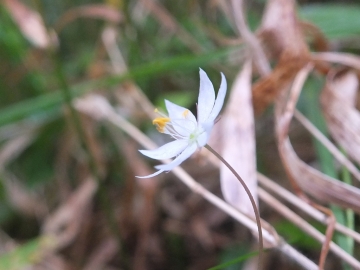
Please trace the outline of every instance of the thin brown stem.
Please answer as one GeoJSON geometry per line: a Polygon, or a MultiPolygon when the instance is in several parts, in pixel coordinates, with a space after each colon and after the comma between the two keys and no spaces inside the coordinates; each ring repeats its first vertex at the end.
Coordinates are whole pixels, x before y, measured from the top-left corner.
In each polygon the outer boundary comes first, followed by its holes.
{"type": "Polygon", "coordinates": [[[259,260],[258,269],[261,269],[261,265],[263,254],[263,241],[261,223],[260,219],[260,215],[255,201],[249,189],[244,181],[241,177],[229,163],[217,152],[211,147],[208,144],[204,146],[206,148],[220,160],[235,176],[239,181],[244,188],[251,202],[252,206],[254,210],[256,221],[258,229],[259,241],[259,260]]]}

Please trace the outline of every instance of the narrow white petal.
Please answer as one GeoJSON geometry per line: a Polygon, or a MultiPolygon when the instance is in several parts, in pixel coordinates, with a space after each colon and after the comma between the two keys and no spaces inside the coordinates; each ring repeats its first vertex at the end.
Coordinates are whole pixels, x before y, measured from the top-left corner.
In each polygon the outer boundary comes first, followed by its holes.
{"type": "Polygon", "coordinates": [[[198,147],[202,147],[206,145],[210,136],[210,135],[212,128],[213,125],[209,125],[211,126],[206,127],[204,132],[202,133],[198,136],[197,141],[198,147]]]}
{"type": "Polygon", "coordinates": [[[169,171],[178,166],[184,161],[188,158],[196,151],[197,147],[196,143],[192,143],[194,144],[189,145],[182,153],[171,162],[167,164],[155,166],[155,168],[161,170],[165,171],[169,171]]]}
{"type": "Polygon", "coordinates": [[[197,122],[195,122],[185,119],[171,119],[171,123],[176,131],[183,136],[186,137],[190,136],[190,134],[194,132],[197,127],[197,122]]]}
{"type": "Polygon", "coordinates": [[[190,135],[196,127],[197,124],[196,119],[192,112],[185,108],[175,104],[167,100],[165,100],[166,107],[169,114],[169,117],[174,128],[176,132],[185,137],[190,135]]]}
{"type": "Polygon", "coordinates": [[[225,77],[223,73],[221,73],[222,80],[221,81],[220,87],[218,92],[214,107],[213,108],[208,119],[205,121],[213,122],[216,118],[220,112],[223,106],[223,105],[227,90],[227,82],[225,77]]]}
{"type": "Polygon", "coordinates": [[[169,114],[170,119],[187,119],[191,121],[196,122],[196,119],[192,112],[186,108],[183,107],[173,103],[167,100],[165,100],[165,104],[168,112],[169,114]]]}
{"type": "Polygon", "coordinates": [[[186,148],[188,144],[188,140],[176,140],[171,142],[170,142],[156,149],[152,150],[139,150],[140,153],[151,158],[159,160],[172,158],[180,153],[186,148]]]}
{"type": "Polygon", "coordinates": [[[164,173],[164,170],[160,170],[156,172],[147,176],[134,176],[137,178],[150,178],[158,175],[162,173],[163,171],[164,173]]]}
{"type": "Polygon", "coordinates": [[[205,72],[201,69],[200,70],[200,87],[198,101],[198,122],[201,123],[207,120],[213,108],[215,100],[215,93],[214,88],[210,80],[205,72]]]}

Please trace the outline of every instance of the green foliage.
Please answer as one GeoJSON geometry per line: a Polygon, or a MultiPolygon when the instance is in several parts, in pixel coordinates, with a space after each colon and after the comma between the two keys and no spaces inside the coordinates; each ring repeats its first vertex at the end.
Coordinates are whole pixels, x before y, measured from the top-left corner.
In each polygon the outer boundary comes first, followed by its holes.
{"type": "MultiPolygon", "coordinates": [[[[315,240],[310,236],[304,232],[298,227],[292,223],[288,221],[281,221],[276,223],[274,227],[275,227],[276,231],[286,239],[288,243],[289,243],[298,247],[299,248],[306,249],[310,251],[313,250],[319,250],[320,247],[321,249],[321,245],[315,240]]],[[[317,228],[321,230],[319,231],[325,231],[325,227],[321,224],[317,223],[313,224],[311,224],[317,228]]]]}
{"type": "MultiPolygon", "coordinates": [[[[59,47],[57,52],[62,70],[73,99],[92,92],[116,91],[118,86],[129,79],[135,81],[154,104],[164,109],[164,98],[196,111],[195,105],[198,87],[198,67],[206,69],[217,89],[220,81],[218,70],[228,69],[228,74],[233,74],[239,70],[238,65],[234,68],[228,58],[239,55],[239,47],[229,47],[222,45],[211,35],[235,40],[237,34],[225,14],[202,1],[159,1],[190,35],[191,44],[195,44],[196,51],[179,35],[169,30],[153,15],[143,14],[136,19],[131,9],[142,1],[122,0],[97,1],[71,0],[57,1],[46,0],[42,1],[20,1],[39,13],[50,30],[65,12],[76,6],[92,3],[115,5],[124,15],[124,22],[115,26],[119,35],[117,44],[128,67],[128,73],[121,75],[111,75],[109,59],[102,45],[101,34],[108,22],[81,17],[73,21],[58,33],[59,47]],[[100,76],[92,74],[91,69],[106,66],[100,76]]],[[[52,49],[36,49],[24,36],[5,8],[0,3],[0,130],[6,130],[15,126],[23,132],[29,132],[23,126],[32,126],[31,131],[36,133],[33,141],[19,156],[3,169],[11,171],[29,191],[38,191],[56,183],[51,182],[56,178],[55,160],[62,147],[59,143],[74,121],[66,110],[60,76],[57,72],[52,49]]],[[[309,20],[319,27],[330,40],[354,37],[360,33],[360,6],[318,4],[299,7],[302,18],[309,20]]],[[[99,134],[102,149],[107,155],[104,161],[107,167],[105,179],[106,193],[125,196],[129,177],[126,173],[128,161],[124,157],[106,127],[107,131],[99,134]]],[[[41,238],[36,238],[8,253],[0,256],[0,269],[15,270],[33,266],[51,245],[41,238]]],[[[27,227],[32,233],[37,232],[39,224],[26,224],[26,218],[16,218],[23,213],[15,212],[8,200],[8,195],[0,175],[0,224],[7,234],[5,226],[19,225],[12,227],[19,241],[34,235],[24,235],[22,228],[27,227]]],[[[311,78],[300,101],[300,108],[323,133],[327,134],[317,99],[322,81],[311,78]]],[[[185,269],[192,255],[187,253],[185,240],[174,234],[165,233],[165,243],[171,269],[185,269]]],[[[257,254],[250,252],[245,244],[227,249],[221,255],[220,264],[210,269],[239,269],[245,260],[257,254]]],[[[288,221],[277,224],[278,231],[300,247],[311,249],[320,246],[288,221]]],[[[332,157],[325,148],[315,141],[315,147],[322,170],[329,175],[337,176],[332,157]]],[[[250,5],[247,17],[250,28],[254,30],[260,24],[264,0],[256,0],[250,5]]],[[[112,201],[109,194],[109,203],[99,206],[94,201],[97,216],[118,213],[118,201],[112,201]]],[[[72,181],[89,173],[84,158],[80,172],[67,171],[69,178],[65,186],[72,187],[72,181]]],[[[354,226],[353,213],[338,211],[334,214],[350,227],[354,226]]],[[[338,243],[349,253],[353,253],[353,243],[348,239],[339,237],[338,243]]],[[[126,246],[120,248],[126,265],[130,264],[132,253],[126,246]]],[[[11,137],[0,137],[0,142],[3,146],[11,137]]],[[[111,221],[106,220],[101,223],[108,231],[111,221]]],[[[344,171],[344,179],[350,179],[344,171]]],[[[230,86],[232,77],[227,79],[230,86]]],[[[78,151],[79,156],[85,153],[78,151]]]]}
{"type": "Polygon", "coordinates": [[[51,247],[52,243],[50,239],[43,238],[39,238],[28,242],[18,247],[14,250],[0,257],[0,269],[13,270],[18,270],[25,269],[33,265],[37,262],[39,262],[45,251],[50,247],[51,247]]]}
{"type": "Polygon", "coordinates": [[[312,22],[323,31],[327,38],[331,39],[336,39],[352,37],[358,37],[360,33],[360,5],[332,4],[310,4],[304,6],[299,9],[301,17],[312,22]]]}
{"type": "Polygon", "coordinates": [[[249,253],[249,248],[243,245],[236,245],[238,246],[233,246],[226,249],[222,252],[221,257],[220,264],[210,268],[209,270],[234,270],[241,269],[243,266],[245,261],[248,259],[258,255],[258,251],[249,253]]]}
{"type": "MultiPolygon", "coordinates": [[[[325,121],[320,108],[320,102],[318,97],[320,96],[324,81],[313,76],[308,79],[305,85],[304,92],[303,90],[299,101],[300,109],[307,117],[319,130],[323,134],[327,137],[329,137],[329,133],[327,129],[325,121]]],[[[321,171],[326,174],[334,178],[338,178],[338,173],[334,165],[334,158],[327,148],[314,138],[313,140],[321,171]]],[[[339,207],[335,205],[331,205],[331,209],[333,212],[337,221],[338,222],[350,228],[354,226],[351,212],[346,213],[339,207]]],[[[353,254],[353,243],[349,238],[340,234],[336,234],[336,243],[350,254],[353,254]]],[[[345,179],[348,179],[348,176],[345,172],[345,179]]]]}

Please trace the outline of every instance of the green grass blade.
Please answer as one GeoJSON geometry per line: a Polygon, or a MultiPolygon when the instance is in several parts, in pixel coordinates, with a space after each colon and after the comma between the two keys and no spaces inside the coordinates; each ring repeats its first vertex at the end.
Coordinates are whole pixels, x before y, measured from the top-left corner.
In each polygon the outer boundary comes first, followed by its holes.
{"type": "MultiPolygon", "coordinates": [[[[163,74],[174,70],[198,67],[218,61],[227,56],[234,51],[234,48],[228,48],[197,56],[181,56],[165,60],[152,62],[132,69],[128,73],[121,75],[114,75],[99,79],[81,83],[71,87],[71,92],[73,97],[77,97],[96,89],[109,88],[117,85],[128,79],[133,79],[154,76],[154,75],[163,74]]],[[[63,94],[59,91],[55,91],[55,92],[44,94],[40,96],[17,103],[1,110],[0,113],[0,127],[13,122],[17,121],[35,114],[46,113],[46,111],[53,110],[60,107],[64,101],[63,94]]]]}

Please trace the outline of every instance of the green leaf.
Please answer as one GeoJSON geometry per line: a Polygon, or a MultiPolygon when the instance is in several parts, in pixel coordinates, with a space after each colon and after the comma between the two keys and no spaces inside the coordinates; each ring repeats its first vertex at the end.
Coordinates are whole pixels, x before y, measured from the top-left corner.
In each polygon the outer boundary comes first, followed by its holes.
{"type": "MultiPolygon", "coordinates": [[[[196,56],[182,56],[160,61],[156,61],[131,69],[128,73],[121,75],[114,75],[99,79],[81,83],[71,87],[72,96],[76,97],[92,91],[104,88],[108,89],[121,83],[128,79],[132,79],[152,76],[169,72],[175,70],[193,68],[218,61],[233,52],[235,48],[227,48],[196,56]]],[[[54,92],[46,94],[17,103],[1,110],[0,111],[0,127],[23,119],[27,117],[45,114],[50,111],[58,110],[60,113],[60,107],[64,101],[62,93],[59,90],[54,92]]]]}
{"type": "Polygon", "coordinates": [[[236,269],[240,269],[242,263],[248,259],[258,255],[259,253],[258,251],[246,253],[244,253],[248,250],[243,248],[245,247],[237,246],[239,247],[232,247],[226,250],[225,251],[222,261],[227,261],[224,263],[222,263],[216,266],[209,268],[209,270],[218,270],[225,269],[229,270],[236,269]],[[240,256],[236,256],[240,254],[244,254],[240,256]],[[231,259],[234,258],[235,256],[235,259],[231,259]]]}
{"type": "Polygon", "coordinates": [[[0,269],[13,270],[20,270],[32,265],[40,261],[45,251],[49,249],[53,245],[53,241],[48,238],[43,237],[39,238],[29,241],[29,242],[18,247],[14,250],[5,254],[0,257],[0,269]]]}
{"type": "MultiPolygon", "coordinates": [[[[298,247],[303,248],[310,250],[315,250],[321,247],[321,245],[315,240],[307,234],[304,232],[298,227],[292,223],[288,221],[282,221],[277,223],[276,223],[275,227],[276,231],[286,239],[290,244],[295,245],[298,247]]],[[[316,228],[321,228],[321,231],[324,231],[324,227],[322,224],[316,223],[315,224],[311,224],[316,228]]]]}
{"type": "Polygon", "coordinates": [[[331,4],[312,4],[310,5],[306,5],[299,9],[300,17],[309,21],[313,23],[320,28],[325,35],[330,39],[335,39],[344,38],[352,36],[358,36],[360,33],[360,5],[347,5],[343,4],[339,5],[331,4]]]}

